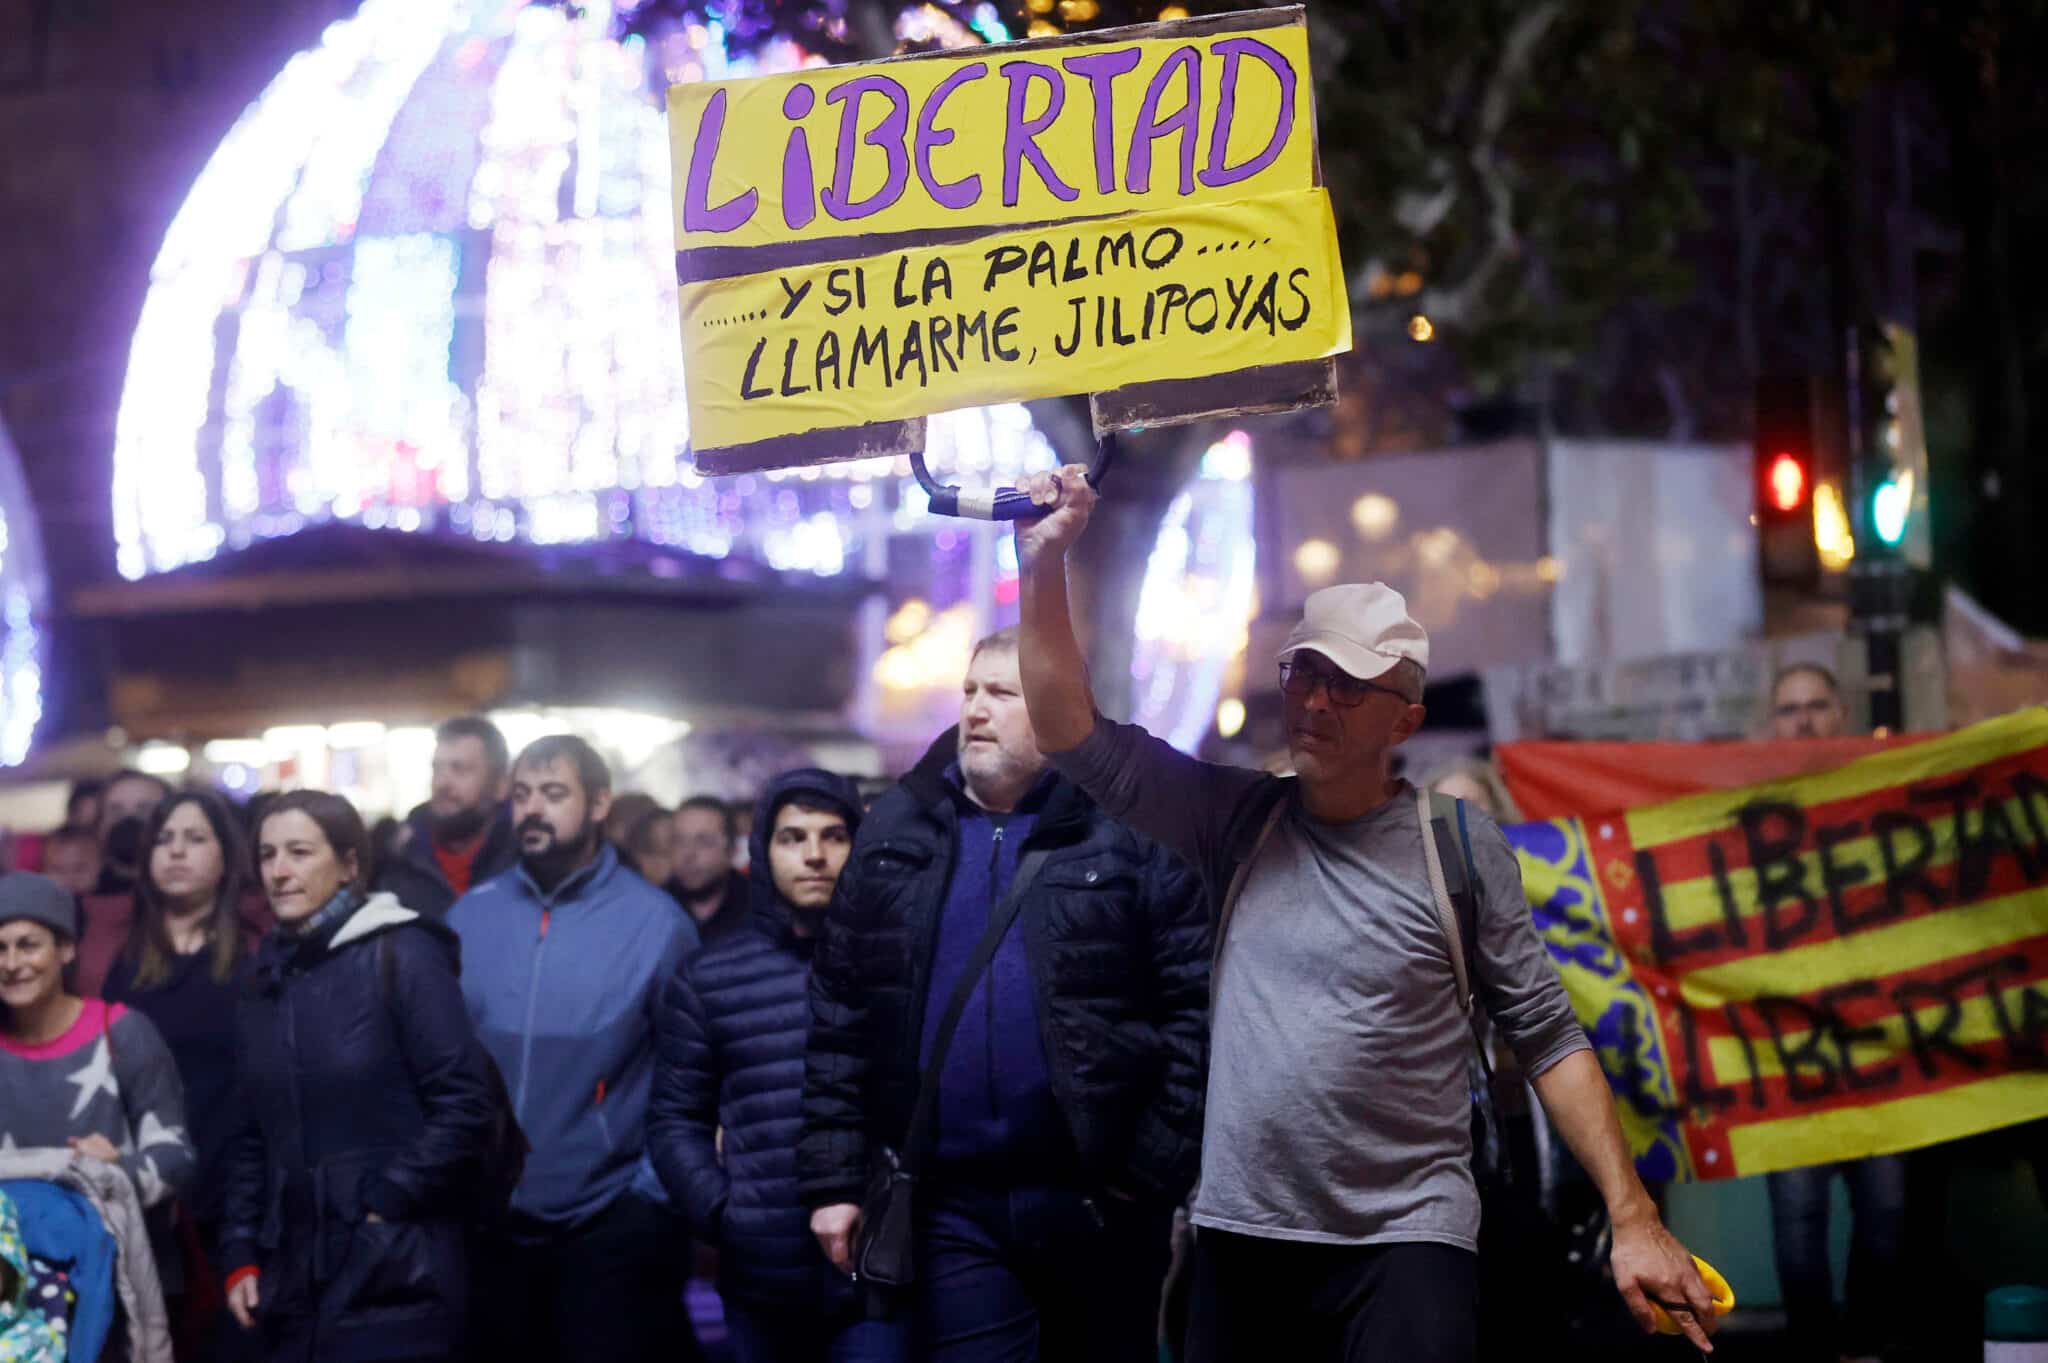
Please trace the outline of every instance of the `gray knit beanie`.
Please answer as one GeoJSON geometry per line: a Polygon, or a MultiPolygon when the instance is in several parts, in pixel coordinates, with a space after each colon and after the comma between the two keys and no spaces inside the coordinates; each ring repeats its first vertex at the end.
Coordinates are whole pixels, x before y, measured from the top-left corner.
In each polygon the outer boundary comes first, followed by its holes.
{"type": "Polygon", "coordinates": [[[22,920],[40,923],[48,927],[63,941],[74,942],[78,939],[78,908],[73,895],[51,879],[33,872],[20,871],[0,875],[0,924],[22,920]]]}

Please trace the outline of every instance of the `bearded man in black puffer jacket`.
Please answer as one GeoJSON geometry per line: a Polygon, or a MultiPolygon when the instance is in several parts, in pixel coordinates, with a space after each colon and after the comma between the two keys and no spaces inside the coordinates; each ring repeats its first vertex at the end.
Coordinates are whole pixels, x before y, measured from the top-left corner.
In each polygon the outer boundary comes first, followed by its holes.
{"type": "Polygon", "coordinates": [[[1210,930],[1193,873],[1160,846],[1112,820],[1078,788],[1046,767],[1023,703],[1014,631],[1001,632],[976,647],[964,684],[960,723],[867,816],[821,933],[811,984],[812,1009],[798,1172],[814,1229],[835,1264],[848,1265],[871,1163],[884,1148],[902,1150],[924,1064],[936,1053],[939,1022],[991,919],[1026,866],[1037,869],[992,960],[973,988],[939,1070],[933,1129],[916,1190],[915,1279],[907,1300],[917,1357],[936,1363],[1039,1357],[1047,1363],[1122,1363],[1153,1356],[1173,1206],[1194,1183],[1203,1117],[1210,930]]]}
{"type": "Polygon", "coordinates": [[[861,803],[852,781],[818,769],[802,769],[775,777],[758,801],[751,839],[750,918],[684,962],[665,990],[656,1025],[658,1056],[648,1117],[648,1148],[665,1188],[696,1236],[718,1248],[726,1322],[740,1363],[894,1363],[905,1355],[903,1325],[862,1310],[851,1281],[830,1265],[808,1229],[808,1213],[798,1193],[795,1162],[809,1021],[808,988],[813,942],[860,823],[861,803]]]}

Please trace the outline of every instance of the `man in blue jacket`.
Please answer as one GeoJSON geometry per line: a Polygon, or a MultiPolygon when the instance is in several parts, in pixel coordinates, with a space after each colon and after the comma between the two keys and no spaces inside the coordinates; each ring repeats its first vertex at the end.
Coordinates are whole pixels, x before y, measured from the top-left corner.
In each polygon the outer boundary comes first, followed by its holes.
{"type": "Polygon", "coordinates": [[[869,1170],[881,1147],[903,1148],[924,1067],[936,1053],[940,1020],[997,908],[1034,852],[1046,854],[986,972],[974,981],[939,1072],[930,1147],[917,1187],[916,1284],[906,1300],[920,1358],[939,1363],[1040,1358],[1050,1363],[1120,1363],[1153,1356],[1172,1209],[1192,1185],[1199,1160],[1210,936],[1192,872],[1163,849],[1109,819],[1085,794],[1046,767],[1022,699],[1015,631],[1003,631],[976,647],[963,686],[960,724],[868,812],[817,941],[797,1171],[814,1232],[833,1263],[848,1268],[869,1170]]]}
{"type": "Polygon", "coordinates": [[[659,991],[698,940],[694,926],[666,895],[623,866],[600,832],[611,802],[609,770],[591,746],[572,736],[550,736],[527,746],[512,767],[511,804],[521,860],[514,868],[468,892],[447,917],[462,941],[464,994],[481,1039],[506,1077],[519,1121],[532,1147],[505,1224],[482,1233],[474,1265],[477,1358],[565,1363],[634,1363],[672,1355],[691,1341],[680,1303],[681,1241],[644,1153],[644,1122],[654,1058],[653,1022],[659,991]]]}
{"type": "Polygon", "coordinates": [[[866,1318],[849,1279],[829,1263],[813,1237],[796,1178],[796,1137],[800,1122],[809,1013],[808,984],[813,944],[859,825],[862,805],[853,782],[820,769],[784,772],[763,791],[752,825],[751,917],[686,961],[668,985],[657,1025],[659,1056],[649,1114],[649,1149],[664,1184],[696,1234],[720,1250],[720,1290],[737,1363],[892,1363],[903,1356],[904,1334],[899,1322],[866,1318]]]}

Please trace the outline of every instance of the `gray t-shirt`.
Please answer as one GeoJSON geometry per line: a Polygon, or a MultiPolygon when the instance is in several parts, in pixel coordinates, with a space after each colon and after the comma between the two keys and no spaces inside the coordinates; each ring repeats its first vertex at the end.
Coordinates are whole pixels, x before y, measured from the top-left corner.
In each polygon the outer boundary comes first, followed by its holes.
{"type": "MultiPolygon", "coordinates": [[[[1214,984],[1208,1102],[1195,1224],[1254,1236],[1334,1244],[1429,1240],[1476,1249],[1480,1205],[1470,1170],[1469,1025],[1456,1005],[1453,966],[1430,889],[1415,794],[1405,785],[1395,799],[1350,824],[1321,824],[1291,802],[1249,871],[1220,949],[1214,984]]],[[[1198,864],[1207,866],[1239,801],[1262,778],[1256,772],[1196,762],[1136,727],[1100,721],[1090,739],[1051,760],[1110,813],[1198,864]]],[[[1496,826],[1474,809],[1468,822],[1481,892],[1475,990],[1531,1078],[1588,1044],[1531,921],[1514,855],[1496,826]]]]}

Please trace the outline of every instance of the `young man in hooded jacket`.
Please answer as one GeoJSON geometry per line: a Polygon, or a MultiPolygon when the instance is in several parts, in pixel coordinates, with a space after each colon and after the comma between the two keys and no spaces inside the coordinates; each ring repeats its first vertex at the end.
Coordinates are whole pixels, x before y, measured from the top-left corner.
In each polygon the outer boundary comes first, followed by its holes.
{"type": "Polygon", "coordinates": [[[753,825],[750,917],[683,964],[666,986],[656,1024],[658,1056],[649,1112],[648,1148],[670,1197],[698,1236],[720,1252],[720,1289],[736,1363],[892,1363],[903,1356],[904,1336],[899,1322],[867,1317],[849,1279],[830,1264],[811,1234],[796,1175],[796,1137],[800,1126],[812,947],[862,817],[858,791],[848,779],[813,768],[778,775],[760,796],[753,825]]]}

